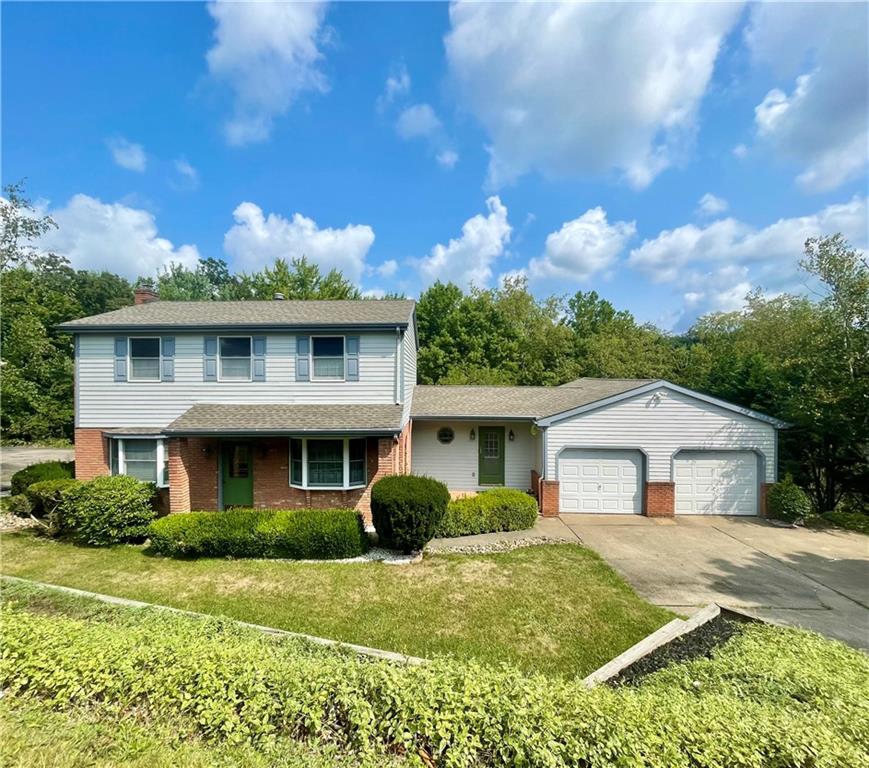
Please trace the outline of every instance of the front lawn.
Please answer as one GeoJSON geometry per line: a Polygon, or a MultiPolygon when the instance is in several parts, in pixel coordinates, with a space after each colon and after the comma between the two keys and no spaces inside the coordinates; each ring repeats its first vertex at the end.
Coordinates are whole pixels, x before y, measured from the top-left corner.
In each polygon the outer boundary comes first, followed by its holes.
{"type": "Polygon", "coordinates": [[[147,556],[141,547],[88,548],[42,538],[27,532],[3,536],[2,570],[5,574],[217,615],[423,657],[447,654],[489,662],[509,662],[525,670],[583,677],[672,618],[672,613],[642,601],[596,553],[577,545],[539,546],[493,555],[436,555],[410,566],[393,566],[380,563],[316,564],[270,561],[207,559],[184,561],[147,556]]]}

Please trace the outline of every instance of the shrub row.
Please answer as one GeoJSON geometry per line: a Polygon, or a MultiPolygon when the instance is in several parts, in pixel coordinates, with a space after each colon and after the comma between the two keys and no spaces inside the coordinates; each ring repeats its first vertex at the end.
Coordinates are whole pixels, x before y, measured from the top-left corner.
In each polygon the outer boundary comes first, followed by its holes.
{"type": "Polygon", "coordinates": [[[12,475],[10,483],[10,490],[12,495],[24,494],[31,484],[43,481],[74,478],[74,462],[49,461],[35,464],[20,470],[12,475]]]}
{"type": "Polygon", "coordinates": [[[3,609],[0,684],[11,695],[35,695],[59,708],[100,702],[116,711],[134,711],[194,727],[202,737],[236,742],[267,743],[276,735],[328,739],[355,752],[361,760],[385,752],[409,755],[422,764],[458,768],[466,766],[585,766],[589,768],[760,768],[764,766],[828,768],[865,765],[869,748],[869,720],[865,704],[869,690],[869,659],[860,653],[806,632],[752,625],[717,651],[716,656],[664,669],[634,688],[586,690],[579,682],[444,660],[421,666],[399,666],[277,640],[216,621],[205,621],[148,611],[123,611],[122,618],[98,621],[32,613],[12,607],[3,609]]]}
{"type": "Polygon", "coordinates": [[[151,547],[156,553],[176,557],[245,557],[311,559],[334,559],[358,556],[366,551],[367,539],[358,513],[351,509],[257,510],[234,509],[220,512],[198,512],[174,514],[154,521],[148,529],[151,547]]]}
{"type": "Polygon", "coordinates": [[[380,545],[408,553],[421,550],[434,535],[446,511],[450,498],[449,489],[442,483],[429,477],[410,475],[387,476],[373,485],[371,495],[371,507],[373,521],[380,545]]]}
{"type": "Polygon", "coordinates": [[[515,489],[499,488],[486,491],[477,495],[451,501],[435,535],[439,537],[452,537],[485,533],[529,529],[535,524],[538,514],[538,508],[536,500],[526,493],[515,489]]]}
{"type": "Polygon", "coordinates": [[[76,484],[61,491],[61,502],[55,508],[50,524],[56,535],[63,534],[83,543],[94,545],[108,545],[116,543],[142,541],[146,536],[148,524],[156,517],[153,505],[155,489],[153,485],[128,476],[107,476],[76,484]]]}

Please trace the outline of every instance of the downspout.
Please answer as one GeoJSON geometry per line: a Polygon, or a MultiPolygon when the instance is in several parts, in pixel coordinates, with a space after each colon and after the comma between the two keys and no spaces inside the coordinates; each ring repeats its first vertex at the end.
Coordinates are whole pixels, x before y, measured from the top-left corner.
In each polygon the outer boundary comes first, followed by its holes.
{"type": "Polygon", "coordinates": [[[403,361],[403,356],[401,353],[402,336],[400,327],[396,327],[395,367],[394,388],[394,402],[401,405],[403,401],[401,388],[401,384],[403,361]]]}

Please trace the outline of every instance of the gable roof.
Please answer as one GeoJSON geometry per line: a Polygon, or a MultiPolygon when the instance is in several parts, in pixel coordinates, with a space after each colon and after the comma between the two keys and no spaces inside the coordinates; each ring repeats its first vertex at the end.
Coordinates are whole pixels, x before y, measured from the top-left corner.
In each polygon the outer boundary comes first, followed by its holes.
{"type": "Polygon", "coordinates": [[[552,415],[611,396],[631,391],[650,382],[650,380],[628,379],[602,379],[584,378],[559,387],[542,386],[419,385],[415,386],[411,416],[416,419],[465,418],[537,419],[552,415]]]}
{"type": "Polygon", "coordinates": [[[411,300],[274,300],[268,301],[157,301],[124,307],[114,311],[62,323],[56,327],[68,331],[107,331],[221,329],[225,328],[254,330],[261,329],[350,327],[384,328],[407,327],[413,315],[415,302],[411,300]]]}

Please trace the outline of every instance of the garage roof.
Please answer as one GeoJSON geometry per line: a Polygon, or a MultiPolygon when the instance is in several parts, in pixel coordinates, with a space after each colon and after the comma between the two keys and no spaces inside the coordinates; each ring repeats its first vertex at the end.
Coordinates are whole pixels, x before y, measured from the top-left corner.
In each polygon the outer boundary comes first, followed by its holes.
{"type": "Polygon", "coordinates": [[[414,391],[412,417],[416,419],[464,418],[537,419],[553,415],[606,398],[625,393],[651,383],[649,379],[608,379],[582,378],[559,387],[523,386],[433,385],[417,385],[414,391]]]}

